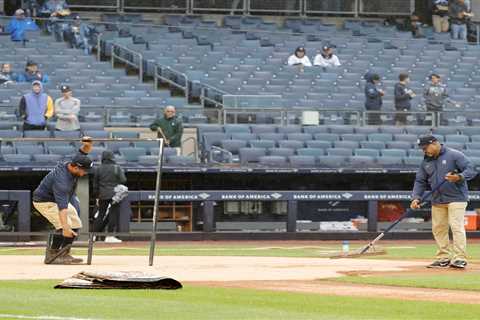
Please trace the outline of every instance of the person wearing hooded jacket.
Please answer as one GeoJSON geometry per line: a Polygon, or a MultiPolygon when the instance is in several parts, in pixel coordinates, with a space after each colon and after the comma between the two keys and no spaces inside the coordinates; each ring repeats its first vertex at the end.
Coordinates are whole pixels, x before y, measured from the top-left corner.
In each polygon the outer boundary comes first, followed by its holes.
{"type": "MultiPolygon", "coordinates": [[[[378,74],[374,73],[368,72],[364,77],[366,81],[365,90],[365,99],[366,97],[365,106],[366,111],[380,111],[383,103],[382,98],[384,95],[384,91],[377,87],[380,82],[380,78],[378,74]]],[[[368,117],[368,124],[375,125],[379,125],[381,122],[380,113],[371,113],[368,117]]]]}
{"type": "Polygon", "coordinates": [[[287,62],[289,66],[312,67],[312,64],[310,60],[306,54],[306,51],[304,47],[298,47],[292,55],[288,58],[288,62],[287,62]]]}
{"type": "MultiPolygon", "coordinates": [[[[107,150],[102,153],[101,165],[95,168],[93,184],[93,192],[94,196],[97,200],[98,208],[98,216],[95,217],[93,228],[95,232],[103,232],[103,231],[107,225],[108,232],[117,232],[120,212],[120,204],[113,201],[112,199],[115,194],[114,188],[120,184],[125,184],[127,180],[123,170],[115,161],[113,152],[107,150]]],[[[114,243],[118,243],[122,240],[112,236],[107,236],[105,242],[114,243]]]]}
{"type": "Polygon", "coordinates": [[[43,87],[41,81],[34,81],[32,84],[32,92],[24,95],[21,99],[19,105],[19,112],[21,117],[24,121],[23,130],[44,130],[46,126],[46,121],[53,116],[54,110],[54,106],[52,98],[50,96],[43,92],[43,87]]]}

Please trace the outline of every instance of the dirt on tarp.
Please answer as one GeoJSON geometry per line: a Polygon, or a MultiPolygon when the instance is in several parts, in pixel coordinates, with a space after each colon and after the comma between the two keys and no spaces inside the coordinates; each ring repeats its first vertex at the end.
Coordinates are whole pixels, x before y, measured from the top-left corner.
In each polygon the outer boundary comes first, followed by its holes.
{"type": "Polygon", "coordinates": [[[182,284],[174,279],[165,277],[160,277],[142,272],[87,272],[83,271],[74,275],[54,287],[57,289],[178,289],[182,288],[182,284]]]}

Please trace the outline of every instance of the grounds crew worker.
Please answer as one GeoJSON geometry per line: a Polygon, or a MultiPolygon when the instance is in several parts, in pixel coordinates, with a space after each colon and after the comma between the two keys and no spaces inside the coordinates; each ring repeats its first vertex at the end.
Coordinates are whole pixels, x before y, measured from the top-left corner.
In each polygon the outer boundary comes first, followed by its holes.
{"type": "Polygon", "coordinates": [[[420,208],[420,200],[428,185],[433,188],[445,179],[449,182],[443,184],[438,191],[432,195],[432,232],[438,248],[436,260],[426,267],[431,268],[445,268],[449,267],[463,269],[467,266],[466,243],[466,236],[464,224],[464,217],[468,199],[468,189],[467,182],[475,177],[476,173],[469,159],[461,152],[444,146],[432,135],[419,137],[417,143],[426,155],[416,175],[411,206],[412,210],[420,208]],[[449,226],[452,231],[454,241],[450,247],[449,232],[449,226]]]}
{"type": "Polygon", "coordinates": [[[174,106],[167,106],[164,110],[164,114],[163,118],[155,120],[150,126],[150,130],[158,132],[158,138],[162,138],[166,140],[164,142],[167,147],[177,148],[181,148],[181,140],[183,132],[183,128],[182,123],[176,116],[176,111],[174,106]]]}
{"type": "Polygon", "coordinates": [[[88,170],[92,167],[92,162],[89,157],[80,152],[73,157],[70,162],[62,163],[56,166],[41,182],[33,194],[33,205],[54,227],[56,231],[48,241],[45,258],[45,264],[77,264],[82,262],[82,259],[73,258],[70,254],[70,248],[82,224],[78,214],[78,199],[75,194],[78,178],[86,175],[88,170]]]}

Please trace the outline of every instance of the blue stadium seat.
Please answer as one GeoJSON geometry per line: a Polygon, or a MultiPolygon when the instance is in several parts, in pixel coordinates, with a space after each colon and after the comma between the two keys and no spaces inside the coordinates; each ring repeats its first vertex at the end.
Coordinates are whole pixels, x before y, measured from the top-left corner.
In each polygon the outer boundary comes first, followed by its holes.
{"type": "Polygon", "coordinates": [[[276,141],[272,140],[250,140],[249,143],[250,146],[254,148],[274,148],[276,145],[276,141]]]}
{"type": "Polygon", "coordinates": [[[195,164],[196,162],[194,158],[190,156],[180,156],[177,155],[173,156],[169,156],[167,159],[167,163],[168,165],[177,166],[189,166],[195,164]]]}
{"type": "Polygon", "coordinates": [[[3,154],[2,156],[4,161],[8,163],[28,164],[31,160],[31,155],[29,154],[3,154]]]}
{"type": "Polygon", "coordinates": [[[302,149],[297,149],[297,154],[301,156],[312,156],[316,157],[325,155],[325,150],[321,148],[300,148],[302,149]]]}
{"type": "Polygon", "coordinates": [[[360,143],[361,147],[361,148],[372,149],[378,149],[376,150],[386,149],[386,145],[385,142],[379,141],[363,141],[360,143]]]}
{"type": "Polygon", "coordinates": [[[16,145],[16,150],[18,154],[27,154],[29,155],[42,154],[44,153],[44,149],[43,146],[39,145],[16,145]]]}
{"type": "Polygon", "coordinates": [[[376,149],[356,149],[355,148],[354,153],[356,156],[365,156],[375,158],[379,156],[380,155],[380,151],[376,149]]]}
{"type": "Polygon", "coordinates": [[[345,156],[341,156],[327,155],[329,156],[318,157],[318,162],[320,167],[333,168],[337,168],[346,165],[346,161],[347,157],[345,156]]]}
{"type": "Polygon", "coordinates": [[[353,155],[353,150],[348,148],[330,148],[325,151],[327,151],[327,155],[332,156],[342,156],[347,157],[353,155]]]}
{"type": "Polygon", "coordinates": [[[55,164],[60,162],[63,158],[63,156],[62,155],[50,154],[34,154],[33,157],[34,162],[41,163],[55,164]]]}
{"type": "Polygon", "coordinates": [[[244,165],[248,164],[254,162],[252,163],[258,162],[260,157],[266,155],[266,149],[264,148],[241,148],[239,151],[240,159],[240,163],[244,165]]]}
{"type": "Polygon", "coordinates": [[[330,141],[326,141],[312,140],[310,141],[306,141],[306,146],[309,148],[314,148],[327,149],[332,147],[333,145],[334,144],[330,141]]]}
{"type": "Polygon", "coordinates": [[[293,156],[295,153],[295,149],[291,148],[287,148],[282,147],[278,148],[272,148],[268,149],[268,155],[273,156],[281,156],[286,157],[293,156]]]}
{"type": "Polygon", "coordinates": [[[348,158],[348,160],[349,164],[353,167],[370,168],[374,167],[375,165],[375,158],[370,156],[363,156],[357,155],[359,156],[352,156],[348,158]]]}
{"type": "Polygon", "coordinates": [[[260,156],[258,161],[260,165],[262,165],[274,167],[285,167],[287,164],[287,157],[283,156],[273,155],[269,155],[271,156],[260,156]]]}
{"type": "Polygon", "coordinates": [[[292,167],[315,167],[316,165],[316,160],[315,156],[311,155],[299,155],[295,156],[291,156],[289,157],[289,161],[292,167]]]}
{"type": "Polygon", "coordinates": [[[381,151],[382,156],[393,157],[402,158],[407,156],[407,151],[402,149],[385,149],[381,151]]]}
{"type": "Polygon", "coordinates": [[[292,140],[280,140],[279,142],[278,140],[278,145],[280,148],[284,148],[299,149],[304,147],[305,145],[306,144],[302,141],[292,140]]]}
{"type": "Polygon", "coordinates": [[[128,147],[126,148],[119,148],[119,152],[121,156],[123,156],[126,161],[129,162],[138,162],[138,160],[139,156],[143,156],[147,155],[147,149],[143,148],[135,147],[128,147]]]}

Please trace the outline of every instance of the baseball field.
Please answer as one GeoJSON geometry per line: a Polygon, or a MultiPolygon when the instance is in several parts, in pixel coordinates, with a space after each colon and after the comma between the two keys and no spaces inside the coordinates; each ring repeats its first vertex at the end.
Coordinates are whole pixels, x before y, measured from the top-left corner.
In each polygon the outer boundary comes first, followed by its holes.
{"type": "MultiPolygon", "coordinates": [[[[329,254],[341,251],[341,242],[301,241],[263,242],[158,242],[154,267],[148,267],[148,247],[146,243],[125,243],[113,245],[96,244],[92,265],[60,266],[42,264],[43,248],[19,247],[0,247],[0,319],[274,319],[462,319],[480,319],[480,242],[469,242],[470,261],[467,270],[424,268],[434,257],[435,249],[432,241],[384,241],[381,246],[388,251],[386,255],[349,259],[327,259],[329,254]],[[174,278],[185,286],[178,290],[106,290],[52,289],[62,280],[80,271],[141,271],[174,278]]],[[[86,249],[76,248],[74,254],[84,257],[86,249]]],[[[351,243],[352,249],[365,242],[351,243]]]]}

